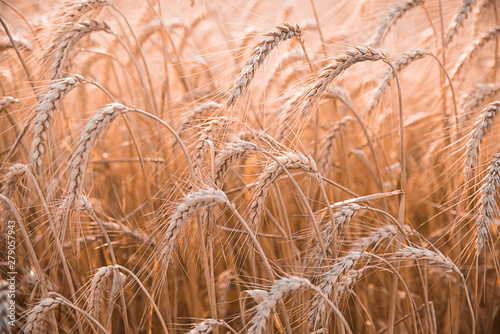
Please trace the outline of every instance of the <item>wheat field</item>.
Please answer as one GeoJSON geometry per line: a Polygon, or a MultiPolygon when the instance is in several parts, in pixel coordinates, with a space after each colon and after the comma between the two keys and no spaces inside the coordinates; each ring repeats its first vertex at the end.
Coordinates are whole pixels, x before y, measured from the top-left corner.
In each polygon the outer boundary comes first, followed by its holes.
{"type": "Polygon", "coordinates": [[[499,77],[500,0],[315,0],[285,1],[257,0],[187,1],[143,0],[1,0],[0,5],[0,202],[0,333],[317,333],[496,333],[500,332],[499,195],[500,180],[499,77]]]}

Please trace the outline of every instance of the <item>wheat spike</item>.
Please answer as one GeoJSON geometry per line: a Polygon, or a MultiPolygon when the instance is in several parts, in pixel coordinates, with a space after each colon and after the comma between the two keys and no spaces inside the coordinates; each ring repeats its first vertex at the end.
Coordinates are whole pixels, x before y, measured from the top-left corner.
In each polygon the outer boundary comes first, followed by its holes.
{"type": "Polygon", "coordinates": [[[278,30],[269,32],[265,34],[265,38],[260,41],[254,50],[246,65],[238,77],[235,86],[230,93],[230,97],[227,102],[227,106],[229,107],[236,103],[237,99],[242,95],[250,84],[258,68],[273,49],[281,42],[301,35],[302,31],[298,25],[293,26],[292,24],[287,23],[277,27],[278,30]]]}
{"type": "Polygon", "coordinates": [[[119,116],[121,112],[129,109],[120,103],[113,103],[101,109],[90,119],[89,119],[82,132],[76,149],[74,155],[70,171],[69,178],[68,197],[66,205],[66,210],[71,210],[73,205],[78,199],[81,194],[82,190],[85,173],[92,149],[100,134],[108,127],[111,122],[119,116]]]}
{"type": "MultiPolygon", "coordinates": [[[[250,213],[248,223],[250,227],[253,231],[257,231],[260,221],[260,219],[270,187],[275,182],[285,173],[281,166],[276,162],[272,162],[256,181],[253,185],[255,192],[252,202],[250,205],[250,213]]],[[[287,170],[301,170],[312,177],[317,178],[317,167],[313,160],[311,160],[301,154],[287,153],[287,154],[276,158],[287,170]]]]}
{"type": "Polygon", "coordinates": [[[382,45],[385,38],[388,33],[398,20],[402,18],[405,13],[416,7],[424,4],[424,0],[406,0],[394,7],[389,13],[381,22],[377,30],[377,34],[374,36],[373,40],[369,45],[375,48],[378,48],[382,45]]]}
{"type": "Polygon", "coordinates": [[[481,190],[482,195],[480,203],[479,216],[476,223],[477,227],[477,241],[476,248],[478,253],[483,249],[485,241],[488,242],[490,235],[490,224],[499,225],[498,222],[494,222],[494,214],[496,208],[495,195],[500,185],[500,154],[496,153],[490,166],[488,174],[485,178],[481,190]]]}
{"type": "Polygon", "coordinates": [[[467,181],[471,179],[475,165],[477,161],[477,155],[479,154],[480,146],[489,130],[492,126],[495,118],[499,111],[500,107],[500,101],[497,101],[490,104],[485,108],[481,112],[473,130],[471,134],[471,138],[467,145],[467,149],[465,167],[464,173],[467,181]]]}
{"type": "Polygon", "coordinates": [[[468,15],[471,11],[473,6],[476,2],[476,0],[464,0],[460,8],[458,13],[456,14],[447,30],[444,41],[444,47],[448,46],[454,38],[458,32],[458,31],[463,24],[468,15]]]}
{"type": "Polygon", "coordinates": [[[59,79],[63,70],[63,66],[72,47],[80,41],[83,37],[92,32],[99,31],[103,31],[107,33],[112,34],[111,28],[109,26],[105,21],[94,19],[91,20],[80,22],[67,31],[55,48],[54,53],[54,57],[50,69],[50,79],[52,80],[59,79]]]}
{"type": "Polygon", "coordinates": [[[482,105],[487,99],[496,95],[500,92],[500,85],[494,84],[478,84],[466,94],[462,97],[461,106],[459,110],[459,120],[462,124],[466,122],[472,117],[471,113],[476,109],[482,105]]]}
{"type": "Polygon", "coordinates": [[[162,239],[161,245],[163,245],[160,251],[160,256],[166,267],[170,261],[178,236],[183,228],[189,220],[199,209],[217,205],[227,203],[227,197],[223,191],[210,188],[188,194],[171,215],[167,223],[167,229],[162,239]]]}
{"type": "Polygon", "coordinates": [[[38,115],[35,122],[35,126],[33,134],[33,140],[30,160],[36,174],[40,174],[44,151],[44,148],[47,144],[47,139],[54,114],[57,105],[64,97],[66,95],[79,84],[88,81],[80,75],[76,75],[75,77],[70,77],[59,80],[53,84],[51,86],[47,92],[41,99],[35,112],[38,115]]]}
{"type": "MultiPolygon", "coordinates": [[[[379,84],[375,90],[372,100],[364,113],[370,115],[379,103],[389,85],[391,80],[396,76],[394,72],[391,68],[382,73],[382,80],[379,84]]],[[[426,51],[419,49],[414,49],[409,51],[405,52],[399,57],[392,62],[395,69],[398,73],[402,70],[406,68],[412,62],[423,58],[427,55],[426,51]]]]}
{"type": "Polygon", "coordinates": [[[277,304],[284,298],[293,293],[297,293],[306,289],[311,288],[312,284],[308,279],[292,276],[289,278],[284,278],[275,282],[268,294],[263,301],[258,304],[256,313],[251,322],[251,326],[248,331],[249,334],[255,334],[266,333],[266,326],[269,319],[275,311],[277,304]]]}
{"type": "Polygon", "coordinates": [[[467,49],[460,57],[457,63],[452,71],[450,76],[452,80],[455,80],[458,75],[462,72],[464,67],[466,63],[471,61],[474,56],[478,53],[480,49],[484,47],[488,42],[493,40],[500,35],[500,27],[496,27],[489,30],[481,36],[470,45],[469,45],[467,49]]]}
{"type": "Polygon", "coordinates": [[[307,116],[321,99],[331,82],[343,72],[353,65],[365,61],[376,61],[385,59],[385,56],[370,46],[365,47],[358,47],[354,50],[346,51],[345,55],[335,58],[334,62],[323,69],[317,79],[316,82],[309,87],[304,94],[304,101],[301,106],[301,114],[307,116]]]}

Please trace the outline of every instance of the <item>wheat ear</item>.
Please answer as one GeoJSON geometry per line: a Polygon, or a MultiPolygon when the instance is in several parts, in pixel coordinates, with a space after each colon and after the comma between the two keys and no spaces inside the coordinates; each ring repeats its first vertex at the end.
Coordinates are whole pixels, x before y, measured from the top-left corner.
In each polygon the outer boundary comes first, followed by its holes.
{"type": "Polygon", "coordinates": [[[256,313],[250,322],[251,326],[247,333],[250,334],[255,334],[266,333],[266,326],[269,319],[275,311],[278,304],[282,299],[293,293],[297,293],[303,290],[311,288],[312,286],[311,282],[306,279],[292,276],[289,278],[284,278],[275,282],[268,294],[264,297],[263,301],[258,304],[256,308],[256,313]]]}
{"type": "Polygon", "coordinates": [[[217,205],[220,204],[227,203],[228,199],[223,191],[210,188],[190,193],[175,210],[170,217],[167,223],[167,229],[159,245],[162,245],[160,252],[160,258],[164,261],[165,268],[168,267],[177,239],[181,231],[189,220],[199,209],[217,205]]]}
{"type": "Polygon", "coordinates": [[[73,205],[81,194],[82,190],[85,173],[92,149],[100,134],[108,127],[111,122],[119,116],[121,112],[130,109],[119,103],[112,103],[98,111],[92,118],[88,120],[80,136],[79,142],[74,154],[73,160],[70,171],[69,178],[68,197],[66,205],[67,210],[71,210],[73,205]]]}
{"type": "MultiPolygon", "coordinates": [[[[358,252],[351,252],[343,258],[337,259],[337,263],[331,266],[329,271],[324,275],[318,287],[326,296],[330,296],[340,277],[346,274],[350,270],[356,266],[360,260],[364,259],[368,255],[358,252]]],[[[327,308],[325,300],[318,297],[315,297],[312,308],[312,311],[309,315],[310,326],[309,329],[311,330],[317,327],[325,316],[327,308]]]]}
{"type": "Polygon", "coordinates": [[[90,288],[90,292],[88,302],[88,309],[89,314],[99,320],[102,304],[103,306],[102,299],[108,277],[113,273],[114,267],[112,266],[106,266],[98,269],[92,280],[90,288]]]}
{"type": "Polygon", "coordinates": [[[12,197],[20,180],[26,175],[27,171],[26,166],[23,164],[17,163],[8,168],[8,172],[2,177],[1,182],[0,193],[4,195],[9,198],[12,197]]]}
{"type": "Polygon", "coordinates": [[[340,134],[347,125],[351,122],[355,120],[355,118],[351,116],[345,116],[339,121],[335,123],[324,140],[323,146],[323,152],[325,152],[322,167],[323,174],[330,170],[333,164],[333,153],[334,145],[336,141],[340,134]]]}
{"type": "Polygon", "coordinates": [[[234,164],[237,161],[243,157],[248,153],[252,151],[257,151],[261,149],[258,146],[252,143],[245,141],[241,140],[237,140],[237,141],[230,143],[221,153],[217,155],[215,162],[215,183],[219,188],[223,183],[224,177],[227,172],[234,164]]]}
{"type": "Polygon", "coordinates": [[[236,333],[224,320],[206,319],[201,322],[195,325],[195,328],[194,328],[187,333],[190,334],[206,334],[213,333],[215,328],[218,327],[225,327],[231,330],[231,332],[236,333]]]}
{"type": "Polygon", "coordinates": [[[205,129],[202,131],[197,144],[195,148],[195,153],[194,166],[198,168],[203,166],[207,151],[209,150],[209,146],[208,141],[212,142],[216,137],[218,132],[225,129],[233,120],[225,116],[221,116],[204,123],[205,129]]]}
{"type": "Polygon", "coordinates": [[[56,47],[54,51],[55,54],[50,69],[50,79],[52,80],[60,78],[63,68],[64,62],[65,62],[72,47],[80,41],[83,37],[92,32],[101,31],[112,34],[111,28],[109,26],[105,21],[94,19],[78,23],[68,30],[56,47]]]}
{"type": "Polygon", "coordinates": [[[24,333],[40,334],[46,332],[44,324],[47,313],[53,310],[62,303],[60,299],[45,298],[40,301],[34,308],[29,311],[24,329],[24,333]]]}
{"type": "Polygon", "coordinates": [[[491,163],[488,174],[485,178],[481,190],[482,195],[479,212],[479,217],[476,222],[477,228],[477,233],[476,231],[477,239],[476,248],[478,253],[483,249],[485,241],[488,242],[490,235],[490,224],[498,225],[500,224],[494,222],[494,214],[496,208],[495,195],[500,185],[500,154],[496,153],[491,163]]]}
{"type": "Polygon", "coordinates": [[[75,23],[84,15],[89,12],[102,6],[111,5],[111,1],[105,0],[79,0],[63,8],[63,12],[60,17],[61,17],[60,22],[52,38],[51,43],[48,49],[44,54],[45,59],[52,55],[58,47],[59,44],[63,41],[64,37],[75,23]]]}
{"type": "Polygon", "coordinates": [[[489,30],[472,43],[467,49],[460,57],[450,76],[453,81],[462,71],[466,62],[470,62],[472,59],[486,43],[495,39],[500,35],[500,27],[496,27],[489,30]]]}
{"type": "MultiPolygon", "coordinates": [[[[402,235],[398,227],[393,225],[388,225],[379,228],[372,232],[366,237],[361,239],[353,244],[351,250],[353,251],[362,252],[366,251],[370,247],[376,247],[377,245],[385,240],[390,240],[402,235]]],[[[418,234],[414,229],[407,225],[403,225],[404,235],[409,236],[418,234]]]]}
{"type": "Polygon", "coordinates": [[[196,119],[203,116],[209,115],[216,112],[217,110],[221,108],[221,105],[215,102],[207,102],[209,103],[204,103],[200,105],[195,108],[184,117],[178,127],[176,132],[180,135],[190,127],[194,125],[196,119]]]}
{"type": "Polygon", "coordinates": [[[405,0],[390,11],[388,15],[381,21],[377,30],[377,34],[373,37],[373,41],[369,45],[375,48],[381,47],[386,36],[390,30],[395,24],[398,20],[402,18],[405,13],[418,6],[424,4],[424,0],[405,0]]]}
{"type": "Polygon", "coordinates": [[[281,42],[301,35],[302,31],[299,26],[287,23],[281,26],[277,26],[278,30],[269,32],[265,34],[265,38],[260,41],[254,50],[246,65],[238,77],[235,86],[230,93],[230,97],[227,102],[228,107],[236,103],[237,99],[242,95],[250,84],[258,68],[273,49],[281,42]]]}
{"type": "Polygon", "coordinates": [[[473,6],[476,2],[476,0],[464,0],[458,12],[454,17],[446,33],[444,40],[444,47],[447,47],[451,42],[458,32],[458,31],[463,24],[468,15],[471,11],[473,6]]]}
{"type": "Polygon", "coordinates": [[[47,144],[47,139],[50,130],[49,128],[51,124],[57,104],[74,88],[79,84],[88,81],[80,75],[76,75],[75,77],[68,77],[60,80],[51,85],[46,94],[41,98],[35,113],[38,115],[35,122],[32,147],[30,160],[36,174],[40,174],[44,151],[44,148],[47,144]]]}
{"type": "Polygon", "coordinates": [[[437,250],[433,251],[426,249],[414,247],[403,245],[401,250],[400,250],[394,254],[395,258],[401,261],[406,261],[410,260],[419,261],[426,261],[430,265],[442,268],[445,272],[450,273],[454,272],[461,277],[463,277],[462,273],[452,260],[437,250]]]}
{"type": "MultiPolygon", "coordinates": [[[[391,81],[395,76],[395,72],[391,69],[387,69],[382,75],[382,80],[379,84],[375,90],[372,100],[366,109],[365,114],[371,114],[376,107],[383,96],[386,89],[388,88],[391,81]]],[[[418,49],[414,49],[404,53],[393,61],[392,63],[396,71],[399,72],[405,68],[411,63],[416,60],[424,58],[427,54],[424,50],[418,49]]]]}
{"type": "Polygon", "coordinates": [[[459,110],[460,122],[463,123],[468,121],[471,117],[471,112],[475,109],[481,106],[487,99],[496,95],[500,92],[500,85],[494,84],[477,84],[476,87],[463,96],[461,106],[459,110]]]}
{"type": "Polygon", "coordinates": [[[467,148],[465,167],[464,173],[467,181],[471,179],[475,165],[477,161],[477,156],[479,153],[480,146],[489,129],[492,127],[494,120],[499,111],[500,107],[500,101],[497,101],[490,104],[482,110],[474,129],[471,134],[471,138],[468,143],[467,148]]]}
{"type": "Polygon", "coordinates": [[[0,111],[2,111],[6,108],[7,108],[11,105],[18,102],[18,100],[10,96],[3,96],[5,97],[0,97],[0,111]]]}
{"type": "MultiPolygon", "coordinates": [[[[24,50],[29,52],[33,51],[33,47],[32,46],[28,40],[20,36],[12,36],[13,41],[20,50],[24,50]]],[[[7,37],[1,37],[0,40],[0,52],[2,52],[9,49],[14,47],[11,40],[7,37]]]]}
{"type": "Polygon", "coordinates": [[[301,107],[302,115],[309,115],[311,111],[321,99],[331,82],[343,72],[353,65],[365,61],[376,61],[385,59],[385,56],[370,46],[365,47],[357,47],[353,50],[346,51],[346,54],[335,58],[334,62],[323,69],[314,83],[308,88],[304,94],[304,101],[301,107]]]}
{"type": "MultiPolygon", "coordinates": [[[[356,204],[352,204],[341,207],[337,210],[334,215],[334,227],[330,224],[322,231],[321,236],[324,246],[327,251],[328,255],[332,254],[331,248],[334,244],[336,237],[344,233],[347,226],[352,219],[355,215],[362,207],[356,204]]],[[[316,259],[315,269],[321,269],[321,266],[324,260],[322,250],[318,243],[313,249],[314,259],[316,259]]]]}
{"type": "MultiPolygon", "coordinates": [[[[270,187],[275,182],[285,173],[281,166],[275,161],[269,165],[257,180],[252,185],[255,189],[255,193],[250,208],[250,213],[248,221],[249,226],[253,231],[257,231],[260,221],[260,219],[270,187]]],[[[317,179],[317,167],[313,160],[310,160],[302,154],[287,153],[287,154],[276,158],[287,170],[300,170],[317,179]]]]}

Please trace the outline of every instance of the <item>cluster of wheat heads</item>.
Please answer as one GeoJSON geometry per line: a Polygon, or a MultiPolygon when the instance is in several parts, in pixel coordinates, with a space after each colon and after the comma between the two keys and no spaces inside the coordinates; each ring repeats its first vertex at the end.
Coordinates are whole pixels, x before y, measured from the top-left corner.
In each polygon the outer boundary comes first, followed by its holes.
{"type": "Polygon", "coordinates": [[[0,332],[5,333],[496,333],[500,329],[499,240],[500,137],[497,118],[500,108],[499,60],[500,0],[443,0],[275,1],[133,1],[129,0],[13,1],[0,1],[0,137],[0,332]],[[15,222],[15,327],[6,320],[11,299],[7,261],[9,220],[15,222]]]}

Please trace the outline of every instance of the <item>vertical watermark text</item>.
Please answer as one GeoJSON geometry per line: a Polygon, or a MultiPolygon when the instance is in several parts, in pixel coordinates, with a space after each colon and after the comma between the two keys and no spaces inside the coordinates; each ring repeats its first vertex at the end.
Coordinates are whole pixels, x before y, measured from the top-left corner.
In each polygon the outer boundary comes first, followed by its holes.
{"type": "Polygon", "coordinates": [[[6,282],[7,280],[8,284],[8,303],[7,312],[8,324],[11,326],[15,326],[16,316],[15,298],[16,292],[16,279],[17,275],[16,266],[16,251],[17,243],[15,231],[16,229],[16,222],[9,219],[7,229],[7,236],[6,240],[7,244],[7,265],[8,269],[6,282]]]}

